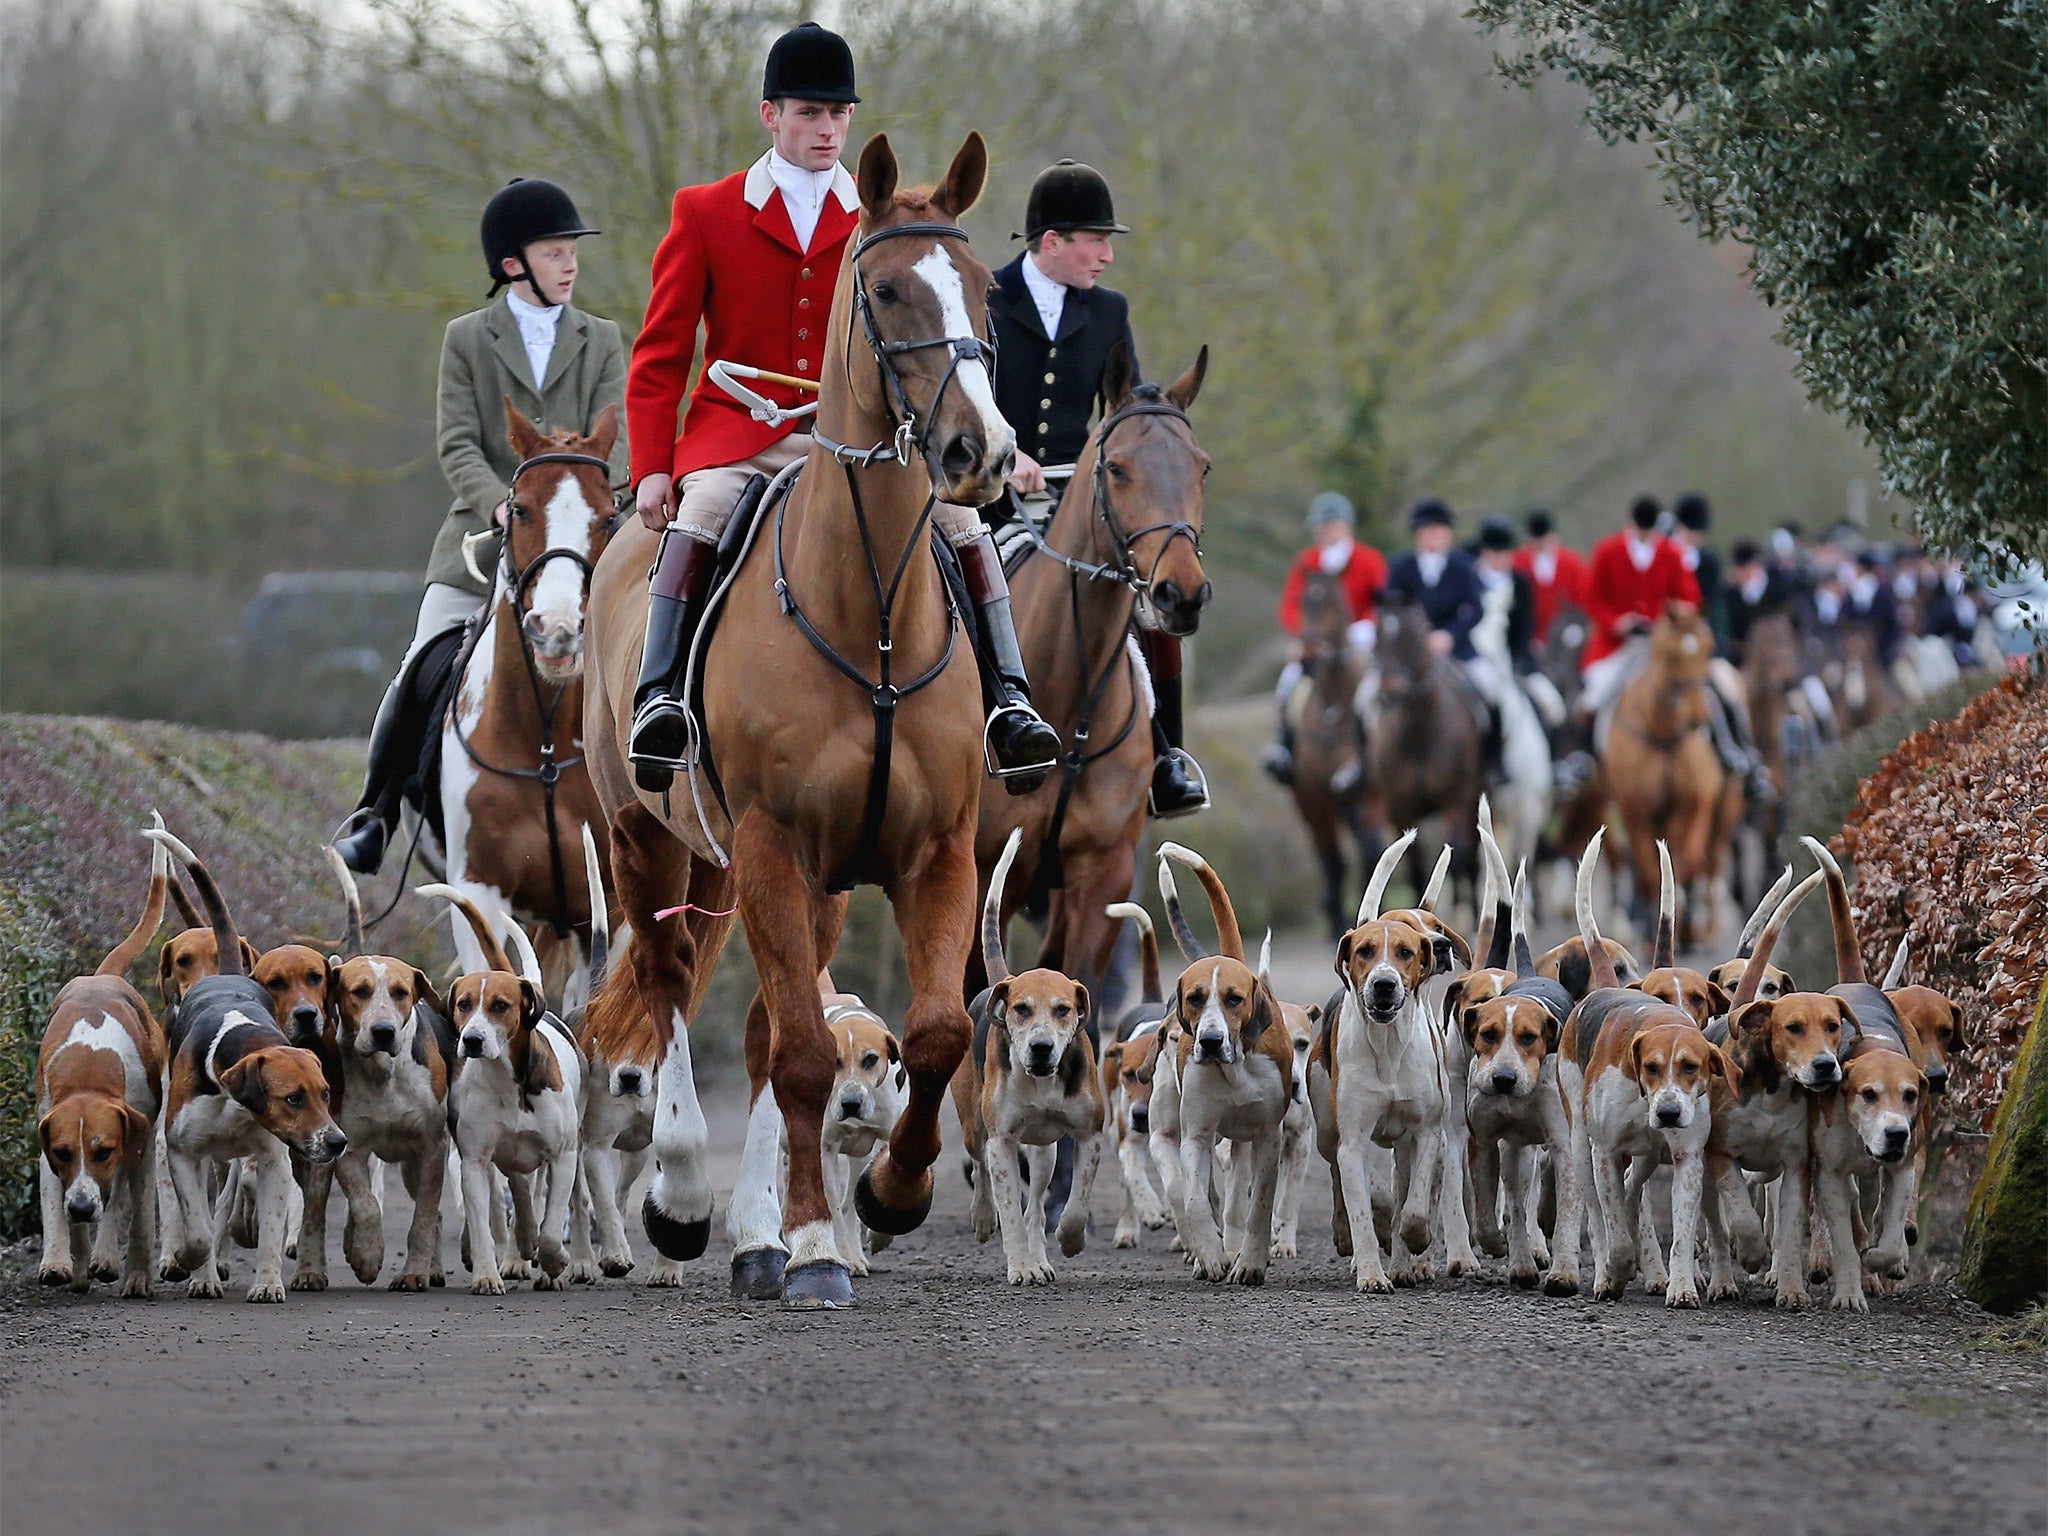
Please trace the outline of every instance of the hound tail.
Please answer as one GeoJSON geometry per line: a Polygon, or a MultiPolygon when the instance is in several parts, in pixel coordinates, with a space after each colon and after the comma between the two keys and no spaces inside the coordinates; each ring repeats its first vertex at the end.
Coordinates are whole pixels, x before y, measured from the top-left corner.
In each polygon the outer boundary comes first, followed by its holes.
{"type": "Polygon", "coordinates": [[[1113,918],[1126,918],[1133,922],[1138,932],[1141,962],[1141,1001],[1148,1004],[1161,1003],[1163,998],[1158,939],[1150,914],[1139,904],[1127,902],[1110,903],[1105,909],[1107,915],[1113,918]]]}
{"type": "Polygon", "coordinates": [[[1901,987],[1904,983],[1909,957],[1910,935],[1902,937],[1891,961],[1880,989],[1888,992],[1901,987]]]}
{"type": "Polygon", "coordinates": [[[1824,878],[1823,872],[1815,871],[1791,890],[1768,920],[1745,967],[1730,1008],[1730,1014],[1754,1001],[1769,967],[1769,959],[1790,916],[1824,878]]]}
{"type": "Polygon", "coordinates": [[[333,845],[324,845],[323,852],[341,888],[345,905],[345,955],[352,958],[365,952],[366,945],[359,888],[352,872],[333,845]]]}
{"type": "Polygon", "coordinates": [[[1670,968],[1676,964],[1676,891],[1673,867],[1667,844],[1661,837],[1657,842],[1660,871],[1659,911],[1651,964],[1652,969],[1670,968]]]}
{"type": "Polygon", "coordinates": [[[1518,980],[1525,980],[1538,974],[1528,932],[1530,895],[1526,860],[1517,867],[1514,883],[1511,908],[1511,939],[1513,964],[1518,980]]]}
{"type": "Polygon", "coordinates": [[[1606,828],[1602,827],[1595,831],[1580,861],[1575,882],[1575,910],[1580,936],[1586,949],[1592,987],[1599,988],[1619,988],[1618,976],[1598,929],[1593,908],[1593,885],[1606,828]]]}
{"type": "Polygon", "coordinates": [[[1491,968],[1504,968],[1510,961],[1509,934],[1514,916],[1508,908],[1513,888],[1495,833],[1487,797],[1482,795],[1479,806],[1478,827],[1484,876],[1479,925],[1472,950],[1480,965],[1491,968]]]}
{"type": "Polygon", "coordinates": [[[504,915],[504,934],[518,963],[514,972],[534,986],[537,991],[544,991],[543,973],[530,938],[514,916],[509,912],[504,915]]]}
{"type": "Polygon", "coordinates": [[[1789,863],[1773,885],[1769,888],[1747,920],[1740,936],[1736,958],[1747,959],[1752,952],[1758,936],[1769,919],[1794,884],[1794,869],[1789,863]]]}
{"type": "Polygon", "coordinates": [[[1003,898],[1008,875],[1021,845],[1022,828],[1012,830],[992,873],[982,912],[981,934],[984,968],[988,984],[992,986],[1009,978],[1012,974],[1004,952],[1003,898]]]}
{"type": "MultiPolygon", "coordinates": [[[[169,853],[163,843],[152,841],[151,870],[144,910],[129,934],[104,958],[97,969],[99,975],[124,976],[140,956],[162,922],[169,879],[169,853]]],[[[151,815],[155,829],[161,829],[163,825],[160,815],[153,811],[151,815]]]]}
{"type": "Polygon", "coordinates": [[[609,960],[610,926],[603,879],[604,869],[589,822],[584,822],[582,830],[591,932],[588,956],[589,990],[594,996],[605,973],[609,960]]]}
{"type": "Polygon", "coordinates": [[[169,832],[160,828],[151,828],[143,834],[162,846],[186,868],[209,916],[216,939],[218,972],[222,975],[237,976],[244,974],[241,941],[230,910],[210,872],[191,849],[169,832]]]}
{"type": "Polygon", "coordinates": [[[1246,958],[1246,951],[1234,908],[1222,880],[1209,863],[1198,854],[1182,845],[1171,841],[1161,844],[1159,856],[1188,866],[1201,882],[1207,894],[1218,933],[1219,954],[1243,962],[1246,958]]]}
{"type": "Polygon", "coordinates": [[[1849,899],[1845,876],[1838,862],[1826,845],[1808,835],[1800,840],[1814,855],[1826,877],[1839,983],[1868,983],[1849,899]]]}
{"type": "Polygon", "coordinates": [[[1393,874],[1403,856],[1416,837],[1416,829],[1411,827],[1382,853],[1359,905],[1354,927],[1375,920],[1380,913],[1386,890],[1393,874]]]}
{"type": "Polygon", "coordinates": [[[498,936],[484,915],[469,897],[452,886],[440,882],[416,887],[415,893],[424,898],[439,898],[450,902],[463,915],[485,956],[488,968],[518,975],[498,936]]]}
{"type": "Polygon", "coordinates": [[[1258,964],[1255,973],[1260,979],[1271,985],[1271,949],[1272,933],[1270,927],[1265,931],[1262,941],[1258,964]]]}
{"type": "Polygon", "coordinates": [[[1420,909],[1434,914],[1436,905],[1441,896],[1453,855],[1453,849],[1447,841],[1441,849],[1429,880],[1418,903],[1420,909]]]}
{"type": "Polygon", "coordinates": [[[1158,860],[1158,883],[1168,920],[1169,927],[1184,958],[1189,964],[1206,957],[1208,953],[1187,922],[1170,861],[1162,855],[1158,860]]]}

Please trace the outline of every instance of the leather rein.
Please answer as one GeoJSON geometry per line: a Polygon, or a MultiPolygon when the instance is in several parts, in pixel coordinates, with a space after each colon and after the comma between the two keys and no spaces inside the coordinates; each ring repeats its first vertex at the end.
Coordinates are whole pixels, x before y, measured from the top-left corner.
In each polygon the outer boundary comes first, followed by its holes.
{"type": "MultiPolygon", "coordinates": [[[[569,685],[566,681],[547,689],[540,675],[525,622],[531,588],[546,564],[564,559],[579,568],[583,600],[587,604],[593,573],[592,560],[563,546],[546,548],[522,569],[513,566],[509,533],[501,540],[499,571],[514,612],[514,628],[539,721],[539,766],[532,768],[509,767],[491,762],[480,754],[462,728],[459,708],[460,684],[487,626],[479,621],[472,629],[456,667],[457,686],[451,697],[449,721],[456,739],[476,767],[501,777],[537,781],[543,795],[554,909],[551,925],[558,939],[570,936],[566,864],[556,809],[557,786],[563,772],[584,762],[584,755],[557,757],[555,716],[569,685]]],[[[594,455],[570,452],[547,452],[522,460],[513,473],[508,504],[513,511],[527,511],[517,499],[518,481],[528,470],[551,463],[596,468],[610,476],[610,462],[594,455]]],[[[617,510],[606,521],[607,534],[618,523],[617,510]]]]}

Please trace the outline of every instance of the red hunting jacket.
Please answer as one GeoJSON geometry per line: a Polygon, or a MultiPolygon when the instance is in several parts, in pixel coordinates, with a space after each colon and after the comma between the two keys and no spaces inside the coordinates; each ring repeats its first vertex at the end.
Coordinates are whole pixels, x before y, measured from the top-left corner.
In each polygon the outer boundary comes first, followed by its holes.
{"type": "Polygon", "coordinates": [[[1538,573],[1534,548],[1524,545],[1516,550],[1513,559],[1514,568],[1528,574],[1535,594],[1535,638],[1540,642],[1547,640],[1560,608],[1568,602],[1584,610],[1586,603],[1587,567],[1584,558],[1570,548],[1559,546],[1549,582],[1545,582],[1538,573]]]}
{"type": "Polygon", "coordinates": [[[1694,575],[1685,568],[1677,544],[1658,536],[1652,561],[1646,570],[1638,571],[1630,556],[1627,531],[1619,531],[1598,543],[1592,551],[1585,604],[1593,631],[1581,656],[1582,669],[1620,649],[1626,637],[1618,626],[1631,613],[1653,621],[1660,615],[1667,600],[1675,599],[1699,606],[1700,592],[1694,575]]]}
{"type": "MultiPolygon", "coordinates": [[[[801,249],[764,155],[753,167],[714,183],[681,189],[675,195],[671,227],[653,257],[650,302],[633,353],[625,392],[633,484],[657,471],[679,477],[700,469],[743,462],[798,428],[794,421],[772,427],[753,419],[747,409],[704,375],[699,379],[678,433],[677,422],[703,326],[705,362],[722,359],[803,377],[819,378],[838,274],[847,238],[858,224],[859,200],[852,177],[840,167],[807,251],[801,249]]],[[[806,403],[795,389],[756,382],[749,386],[781,405],[806,403]]]]}
{"type": "MultiPolygon", "coordinates": [[[[1350,603],[1352,621],[1376,618],[1376,597],[1387,583],[1388,571],[1385,559],[1377,549],[1363,543],[1354,543],[1352,554],[1342,574],[1343,585],[1350,603]]],[[[1280,623],[1289,636],[1299,636],[1301,623],[1300,601],[1308,577],[1320,567],[1320,548],[1312,545],[1297,556],[1288,572],[1278,610],[1280,623]]]]}

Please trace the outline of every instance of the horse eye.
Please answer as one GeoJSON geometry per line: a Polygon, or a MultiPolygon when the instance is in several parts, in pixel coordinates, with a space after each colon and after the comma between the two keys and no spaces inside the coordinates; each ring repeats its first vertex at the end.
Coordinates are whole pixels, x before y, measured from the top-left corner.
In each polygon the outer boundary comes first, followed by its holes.
{"type": "Polygon", "coordinates": [[[885,280],[875,284],[872,290],[872,294],[875,299],[884,305],[896,303],[897,293],[893,284],[885,280]]]}
{"type": "Polygon", "coordinates": [[[1119,483],[1127,483],[1130,477],[1123,466],[1114,462],[1107,464],[1107,472],[1111,479],[1119,483]]]}

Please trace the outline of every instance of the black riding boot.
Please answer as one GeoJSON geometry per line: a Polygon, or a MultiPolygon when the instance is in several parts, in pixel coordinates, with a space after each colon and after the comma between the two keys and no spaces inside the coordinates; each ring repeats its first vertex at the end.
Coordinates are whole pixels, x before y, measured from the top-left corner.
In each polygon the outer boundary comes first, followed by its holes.
{"type": "MultiPolygon", "coordinates": [[[[392,826],[397,817],[409,755],[399,749],[405,736],[402,693],[406,679],[403,674],[386,689],[372,726],[363,792],[351,817],[356,829],[336,839],[333,844],[350,870],[365,877],[378,873],[392,826]]],[[[416,749],[409,756],[417,759],[416,749]]]]}
{"type": "Polygon", "coordinates": [[[1482,742],[1481,759],[1482,781],[1490,786],[1496,786],[1505,781],[1504,758],[1504,733],[1501,707],[1487,700],[1484,704],[1486,719],[1482,742]]]}
{"type": "Polygon", "coordinates": [[[1152,680],[1155,705],[1153,720],[1155,759],[1148,805],[1152,818],[1162,820],[1192,814],[1208,808],[1210,800],[1205,774],[1184,745],[1182,652],[1180,638],[1141,627],[1137,635],[1152,680]]]}
{"type": "Polygon", "coordinates": [[[649,590],[649,609],[641,669],[634,696],[635,714],[628,749],[639,787],[653,793],[668,790],[675,771],[684,766],[689,744],[688,702],[681,697],[690,649],[716,564],[716,546],[673,528],[665,534],[649,590]]]}
{"type": "Polygon", "coordinates": [[[1710,684],[1707,688],[1709,729],[1718,755],[1725,769],[1732,775],[1744,781],[1747,795],[1753,802],[1768,803],[1777,799],[1777,789],[1766,762],[1748,739],[1748,733],[1719,692],[1710,684]]]}
{"type": "Polygon", "coordinates": [[[1056,764],[1060,746],[1058,735],[1034,709],[1014,625],[1007,583],[992,539],[985,530],[976,540],[954,547],[968,594],[976,609],[984,680],[994,691],[997,701],[985,724],[984,753],[989,772],[1003,780],[1011,795],[1030,794],[1042,785],[1056,764]]]}

